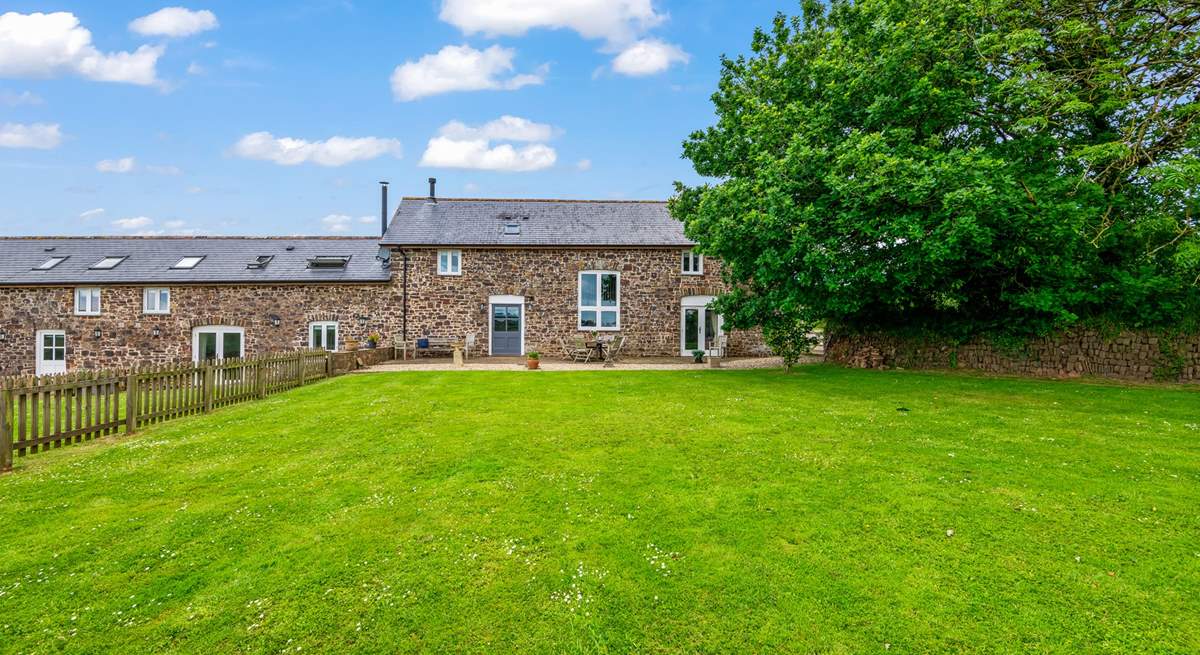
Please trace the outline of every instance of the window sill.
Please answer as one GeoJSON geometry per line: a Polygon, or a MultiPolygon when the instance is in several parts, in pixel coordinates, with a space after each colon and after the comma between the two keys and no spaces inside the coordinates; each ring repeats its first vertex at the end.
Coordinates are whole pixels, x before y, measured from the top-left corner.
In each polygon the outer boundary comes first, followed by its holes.
{"type": "Polygon", "coordinates": [[[165,311],[158,311],[144,310],[143,313],[145,315],[170,315],[171,312],[169,310],[165,311]]]}
{"type": "Polygon", "coordinates": [[[444,272],[438,272],[438,276],[445,277],[459,277],[463,274],[460,272],[456,273],[444,272]]]}
{"type": "Polygon", "coordinates": [[[72,315],[83,317],[96,317],[101,316],[101,312],[76,312],[72,315]]]}
{"type": "Polygon", "coordinates": [[[701,272],[681,272],[682,275],[687,276],[701,277],[705,274],[702,270],[701,272]]]}

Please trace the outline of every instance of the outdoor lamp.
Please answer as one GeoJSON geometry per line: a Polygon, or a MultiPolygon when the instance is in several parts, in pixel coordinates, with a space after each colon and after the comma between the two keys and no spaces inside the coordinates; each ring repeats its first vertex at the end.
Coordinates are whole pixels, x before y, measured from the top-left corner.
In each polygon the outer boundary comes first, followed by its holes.
{"type": "Polygon", "coordinates": [[[93,335],[94,339],[100,339],[102,334],[101,330],[99,327],[95,327],[93,331],[93,335]]]}
{"type": "Polygon", "coordinates": [[[152,336],[157,338],[161,335],[161,331],[159,327],[158,326],[154,326],[152,330],[152,336]]]}
{"type": "Polygon", "coordinates": [[[281,323],[281,318],[277,315],[270,315],[269,318],[271,325],[276,328],[280,327],[281,323]]]}
{"type": "Polygon", "coordinates": [[[2,330],[0,330],[0,342],[5,342],[7,339],[7,335],[6,331],[2,330]]]}

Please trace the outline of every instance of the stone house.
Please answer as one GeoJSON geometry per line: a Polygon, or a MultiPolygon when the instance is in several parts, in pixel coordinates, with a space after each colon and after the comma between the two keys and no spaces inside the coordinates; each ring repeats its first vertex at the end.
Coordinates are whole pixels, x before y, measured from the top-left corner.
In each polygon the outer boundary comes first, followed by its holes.
{"type": "MultiPolygon", "coordinates": [[[[724,325],[708,305],[721,290],[720,265],[697,254],[662,202],[441,199],[431,196],[403,198],[381,238],[0,238],[0,375],[59,372],[193,359],[241,356],[306,347],[344,349],[349,339],[362,343],[373,333],[389,345],[430,337],[473,338],[475,355],[522,355],[534,350],[556,356],[562,339],[606,333],[624,335],[629,355],[680,356],[715,347],[724,325]]],[[[760,336],[754,331],[727,335],[730,356],[765,353],[760,336]]]]}

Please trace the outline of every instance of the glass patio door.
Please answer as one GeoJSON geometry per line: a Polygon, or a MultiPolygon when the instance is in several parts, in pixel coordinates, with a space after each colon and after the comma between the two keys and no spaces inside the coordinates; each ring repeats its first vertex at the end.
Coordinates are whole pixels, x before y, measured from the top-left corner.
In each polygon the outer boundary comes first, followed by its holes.
{"type": "Polygon", "coordinates": [[[35,368],[37,375],[59,375],[67,372],[66,353],[66,340],[64,331],[47,330],[37,332],[37,356],[35,368]]]}
{"type": "Polygon", "coordinates": [[[193,332],[193,353],[194,361],[199,362],[214,360],[242,358],[244,354],[244,333],[243,328],[218,326],[196,328],[193,332]]]}
{"type": "Polygon", "coordinates": [[[691,356],[695,351],[700,350],[708,353],[716,347],[716,342],[723,330],[723,322],[719,314],[706,305],[712,301],[711,297],[684,298],[681,319],[681,356],[691,356]]]}

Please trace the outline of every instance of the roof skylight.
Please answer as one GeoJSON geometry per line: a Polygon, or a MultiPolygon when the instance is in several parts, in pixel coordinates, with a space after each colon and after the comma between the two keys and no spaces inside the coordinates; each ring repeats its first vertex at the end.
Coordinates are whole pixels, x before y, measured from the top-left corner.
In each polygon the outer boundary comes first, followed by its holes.
{"type": "Polygon", "coordinates": [[[56,256],[48,259],[34,268],[33,270],[44,271],[51,270],[68,258],[67,256],[56,256]]]}
{"type": "Polygon", "coordinates": [[[185,256],[179,260],[176,264],[171,267],[174,269],[182,269],[187,270],[194,269],[204,258],[204,256],[185,256]]]}
{"type": "Polygon", "coordinates": [[[103,258],[98,262],[90,267],[92,270],[110,270],[115,268],[128,258],[126,256],[108,256],[103,258]]]}
{"type": "Polygon", "coordinates": [[[517,223],[506,223],[504,227],[504,235],[517,235],[521,234],[521,226],[517,223]]]}
{"type": "Polygon", "coordinates": [[[247,264],[247,269],[265,269],[269,263],[273,260],[274,256],[273,255],[257,256],[255,260],[247,264]]]}
{"type": "Polygon", "coordinates": [[[308,260],[308,266],[312,269],[345,269],[350,258],[349,256],[316,256],[308,260]]]}

